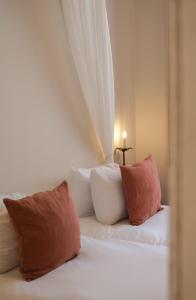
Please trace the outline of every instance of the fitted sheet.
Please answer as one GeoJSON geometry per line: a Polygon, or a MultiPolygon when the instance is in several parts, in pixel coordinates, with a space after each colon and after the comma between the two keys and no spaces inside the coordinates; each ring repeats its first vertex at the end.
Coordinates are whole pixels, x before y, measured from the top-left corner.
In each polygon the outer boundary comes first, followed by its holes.
{"type": "Polygon", "coordinates": [[[40,278],[30,282],[23,281],[18,268],[15,269],[5,274],[0,274],[0,299],[5,300],[101,300],[158,300],[168,300],[168,248],[163,246],[155,246],[139,243],[117,240],[99,240],[82,236],[81,239],[81,250],[79,256],[40,278]]]}
{"type": "Polygon", "coordinates": [[[83,235],[100,239],[116,239],[123,240],[140,242],[149,244],[154,245],[160,245],[169,246],[169,232],[170,222],[169,218],[170,212],[170,206],[162,206],[164,209],[160,211],[146,221],[142,224],[138,226],[134,226],[130,224],[128,219],[121,221],[113,225],[104,225],[97,221],[96,217],[92,216],[83,218],[80,218],[80,230],[83,235]]]}

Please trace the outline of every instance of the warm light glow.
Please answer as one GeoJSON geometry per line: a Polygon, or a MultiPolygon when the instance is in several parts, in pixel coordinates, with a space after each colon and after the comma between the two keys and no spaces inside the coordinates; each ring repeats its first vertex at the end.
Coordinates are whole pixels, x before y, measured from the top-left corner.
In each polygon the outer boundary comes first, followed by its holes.
{"type": "Polygon", "coordinates": [[[122,133],[122,138],[125,139],[127,138],[127,132],[124,130],[122,133]]]}
{"type": "Polygon", "coordinates": [[[114,131],[114,146],[115,148],[120,146],[120,127],[118,123],[116,121],[114,131]]]}

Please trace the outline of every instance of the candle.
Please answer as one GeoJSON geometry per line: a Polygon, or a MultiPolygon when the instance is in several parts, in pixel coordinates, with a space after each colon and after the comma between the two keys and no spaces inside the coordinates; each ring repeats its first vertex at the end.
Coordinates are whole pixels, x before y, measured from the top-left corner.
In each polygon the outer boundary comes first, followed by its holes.
{"type": "Polygon", "coordinates": [[[123,148],[126,148],[126,145],[127,133],[128,132],[124,131],[122,132],[123,144],[123,148]]]}

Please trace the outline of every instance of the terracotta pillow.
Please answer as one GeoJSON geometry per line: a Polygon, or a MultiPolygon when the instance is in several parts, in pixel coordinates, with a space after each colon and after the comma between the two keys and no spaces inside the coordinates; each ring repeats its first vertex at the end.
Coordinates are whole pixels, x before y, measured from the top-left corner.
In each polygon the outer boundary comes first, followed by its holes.
{"type": "Polygon", "coordinates": [[[35,194],[17,201],[6,199],[4,201],[15,228],[19,240],[20,258],[20,266],[21,272],[26,280],[32,280],[41,276],[56,268],[65,262],[73,258],[78,254],[80,247],[80,240],[79,223],[73,203],[69,196],[68,191],[67,183],[64,182],[56,188],[54,190],[35,194]]]}
{"type": "Polygon", "coordinates": [[[140,225],[157,212],[161,209],[161,191],[159,177],[157,168],[155,160],[152,155],[151,155],[142,162],[133,165],[121,166],[121,173],[124,191],[127,204],[128,212],[131,225],[140,225]]]}

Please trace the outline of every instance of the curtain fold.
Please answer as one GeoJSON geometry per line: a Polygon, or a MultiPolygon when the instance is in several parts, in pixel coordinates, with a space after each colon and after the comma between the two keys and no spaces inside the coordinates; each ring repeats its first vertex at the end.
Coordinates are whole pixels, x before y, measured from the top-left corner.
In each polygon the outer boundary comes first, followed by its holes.
{"type": "Polygon", "coordinates": [[[105,162],[109,162],[113,161],[113,143],[114,121],[115,109],[114,86],[112,55],[109,30],[105,0],[62,0],[62,7],[66,29],[75,65],[85,100],[92,122],[92,124],[96,132],[96,137],[102,153],[102,160],[105,162]]]}

